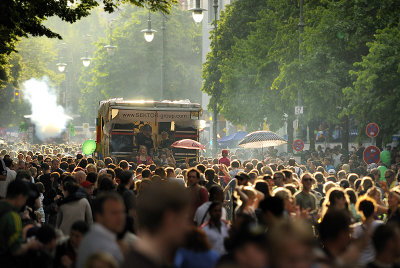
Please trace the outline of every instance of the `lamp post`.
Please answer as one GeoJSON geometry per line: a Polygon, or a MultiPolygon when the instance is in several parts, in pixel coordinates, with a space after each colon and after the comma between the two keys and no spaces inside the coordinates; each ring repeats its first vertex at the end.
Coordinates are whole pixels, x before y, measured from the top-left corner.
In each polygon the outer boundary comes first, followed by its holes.
{"type": "MultiPolygon", "coordinates": [[[[85,56],[80,58],[82,59],[81,60],[84,67],[88,67],[90,65],[92,58],[89,57],[88,54],[87,40],[85,42],[86,51],[85,52],[85,56]]],[[[89,35],[85,35],[86,39],[88,39],[91,36],[89,35]]]]}
{"type": "MultiPolygon", "coordinates": [[[[215,156],[217,153],[218,148],[217,139],[217,133],[218,121],[217,116],[218,118],[218,113],[217,108],[218,108],[215,90],[214,91],[213,96],[214,94],[213,111],[213,118],[212,116],[213,122],[213,152],[215,156]]],[[[218,23],[217,25],[218,11],[218,0],[214,0],[213,5],[215,18],[214,16],[214,32],[215,30],[214,39],[214,54],[215,60],[217,57],[217,29],[218,23]]]]}
{"type": "MultiPolygon", "coordinates": [[[[302,34],[304,30],[305,22],[304,24],[303,9],[303,1],[305,0],[300,0],[299,8],[300,10],[300,16],[298,25],[299,29],[299,61],[301,65],[302,57],[301,49],[302,39],[302,34]]],[[[300,138],[300,133],[299,128],[300,130],[300,117],[303,112],[301,108],[297,115],[297,138],[300,138]]],[[[302,107],[302,89],[300,86],[298,89],[298,98],[297,103],[298,107],[302,107]]]]}
{"type": "Polygon", "coordinates": [[[204,15],[204,11],[206,11],[206,9],[201,8],[200,5],[200,0],[196,0],[196,4],[195,8],[192,8],[188,10],[192,12],[192,15],[193,19],[196,23],[200,23],[203,19],[204,15]]]}
{"type": "Polygon", "coordinates": [[[152,41],[154,38],[154,34],[156,31],[151,28],[151,16],[150,9],[148,9],[148,25],[147,29],[140,31],[144,33],[144,37],[147,42],[152,42],[152,41]]]}
{"type": "Polygon", "coordinates": [[[162,28],[161,26],[162,32],[162,56],[161,61],[162,59],[161,66],[161,101],[165,100],[164,99],[165,83],[165,64],[166,46],[166,26],[165,21],[166,19],[164,14],[162,14],[162,28]]]}
{"type": "Polygon", "coordinates": [[[117,48],[114,44],[113,46],[112,33],[112,24],[115,20],[116,19],[112,19],[112,21],[111,19],[108,25],[109,27],[109,44],[104,46],[104,47],[109,55],[112,56],[114,53],[116,48],[117,48]]]}

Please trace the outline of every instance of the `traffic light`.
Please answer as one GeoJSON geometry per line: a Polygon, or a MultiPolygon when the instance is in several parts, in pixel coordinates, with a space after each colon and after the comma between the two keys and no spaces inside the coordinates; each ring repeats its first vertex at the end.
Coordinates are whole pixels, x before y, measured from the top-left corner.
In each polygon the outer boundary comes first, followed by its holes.
{"type": "Polygon", "coordinates": [[[20,90],[18,89],[14,89],[14,100],[19,100],[20,98],[20,90]]]}

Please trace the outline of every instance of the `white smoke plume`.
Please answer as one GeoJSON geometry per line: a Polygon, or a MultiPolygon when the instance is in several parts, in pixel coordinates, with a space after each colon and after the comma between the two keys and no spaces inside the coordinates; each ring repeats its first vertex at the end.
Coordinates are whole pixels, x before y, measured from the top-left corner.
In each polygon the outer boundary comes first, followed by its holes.
{"type": "Polygon", "coordinates": [[[49,138],[59,137],[66,127],[68,122],[71,118],[65,114],[64,108],[57,104],[57,99],[54,88],[49,86],[48,78],[45,77],[40,80],[32,78],[23,83],[23,93],[24,99],[30,103],[32,113],[30,117],[31,121],[36,127],[36,136],[43,141],[49,138]]]}

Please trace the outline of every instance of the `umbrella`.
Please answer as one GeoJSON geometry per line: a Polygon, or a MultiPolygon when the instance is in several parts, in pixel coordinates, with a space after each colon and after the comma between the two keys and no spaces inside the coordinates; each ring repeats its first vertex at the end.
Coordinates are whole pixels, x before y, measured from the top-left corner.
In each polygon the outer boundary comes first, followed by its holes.
{"type": "Polygon", "coordinates": [[[220,143],[225,143],[235,141],[239,141],[243,139],[248,133],[243,131],[239,131],[237,132],[227,136],[223,137],[216,142],[220,143]]]}
{"type": "Polygon", "coordinates": [[[239,146],[245,148],[261,148],[275,146],[281,145],[287,143],[287,141],[286,140],[275,133],[270,131],[258,131],[250,133],[240,141],[239,146]]]}
{"type": "Polygon", "coordinates": [[[194,140],[190,139],[184,139],[177,141],[172,144],[171,147],[178,148],[189,149],[200,150],[200,149],[204,150],[205,148],[206,147],[202,144],[194,140]]]}

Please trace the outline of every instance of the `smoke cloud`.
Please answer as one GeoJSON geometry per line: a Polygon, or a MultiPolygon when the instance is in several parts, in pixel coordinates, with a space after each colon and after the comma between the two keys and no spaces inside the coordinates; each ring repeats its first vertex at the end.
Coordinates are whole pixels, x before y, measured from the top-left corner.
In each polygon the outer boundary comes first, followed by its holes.
{"type": "Polygon", "coordinates": [[[23,83],[23,93],[24,99],[30,103],[32,113],[30,117],[31,121],[36,127],[36,136],[43,141],[49,138],[59,137],[66,127],[68,122],[71,118],[65,114],[64,108],[57,104],[57,98],[54,89],[49,86],[48,78],[45,77],[40,80],[32,78],[23,83]]]}

